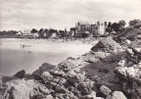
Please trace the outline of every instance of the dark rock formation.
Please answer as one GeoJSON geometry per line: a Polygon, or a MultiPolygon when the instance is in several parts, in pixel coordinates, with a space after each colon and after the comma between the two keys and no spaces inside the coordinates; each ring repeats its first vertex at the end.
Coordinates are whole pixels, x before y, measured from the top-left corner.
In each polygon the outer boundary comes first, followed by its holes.
{"type": "Polygon", "coordinates": [[[26,72],[24,71],[26,70],[22,70],[20,71],[15,74],[14,73],[14,77],[19,78],[23,78],[24,77],[26,72]]]}
{"type": "Polygon", "coordinates": [[[33,72],[34,75],[41,75],[42,73],[42,72],[51,70],[52,69],[56,66],[53,65],[48,63],[43,63],[38,69],[33,72]]]}

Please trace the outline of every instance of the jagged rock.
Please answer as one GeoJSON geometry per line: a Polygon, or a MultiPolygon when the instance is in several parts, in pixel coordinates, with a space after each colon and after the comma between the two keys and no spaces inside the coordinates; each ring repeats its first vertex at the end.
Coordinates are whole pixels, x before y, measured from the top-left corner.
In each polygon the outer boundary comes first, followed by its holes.
{"type": "Polygon", "coordinates": [[[45,72],[43,72],[41,76],[44,80],[46,82],[53,80],[53,76],[47,71],[45,72]]]}
{"type": "Polygon", "coordinates": [[[112,90],[106,86],[104,85],[103,84],[100,88],[100,90],[103,94],[107,96],[108,95],[112,92],[112,90]]]}
{"type": "Polygon", "coordinates": [[[0,88],[2,88],[3,80],[2,82],[2,77],[0,75],[0,88]]]}
{"type": "Polygon", "coordinates": [[[67,93],[65,94],[57,94],[55,95],[55,99],[80,99],[71,93],[67,93]]]}
{"type": "Polygon", "coordinates": [[[99,51],[110,52],[114,53],[112,52],[117,53],[123,51],[123,50],[119,43],[117,43],[114,39],[113,41],[112,37],[108,37],[106,38],[105,38],[99,41],[95,46],[91,48],[92,51],[96,52],[99,51]]]}
{"type": "Polygon", "coordinates": [[[85,61],[89,63],[93,63],[99,61],[99,57],[98,59],[95,54],[91,52],[87,53],[82,56],[84,60],[85,61]]]}
{"type": "Polygon", "coordinates": [[[141,77],[140,79],[141,75],[141,70],[139,64],[135,64],[135,65],[128,67],[117,67],[115,70],[115,74],[116,72],[117,78],[118,76],[120,80],[121,78],[122,91],[123,89],[125,93],[130,97],[132,98],[130,99],[140,99],[141,97],[140,92],[141,86],[140,88],[141,81],[141,77]]]}
{"type": "Polygon", "coordinates": [[[119,91],[114,91],[112,94],[112,95],[107,96],[106,99],[127,99],[125,95],[124,96],[123,92],[119,91]]]}
{"type": "Polygon", "coordinates": [[[66,76],[67,80],[71,83],[73,84],[76,83],[83,82],[86,78],[85,73],[84,72],[80,73],[78,73],[74,71],[70,71],[66,76]]]}
{"type": "Polygon", "coordinates": [[[42,99],[54,99],[52,95],[48,95],[44,98],[42,99]]]}
{"type": "Polygon", "coordinates": [[[96,99],[105,99],[102,97],[95,97],[97,98],[93,98],[96,99]]]}
{"type": "Polygon", "coordinates": [[[90,83],[88,82],[81,82],[77,85],[79,86],[77,87],[79,91],[80,91],[82,95],[87,95],[91,93],[92,91],[92,86],[88,84],[90,83]]]}
{"type": "Polygon", "coordinates": [[[86,71],[86,75],[89,75],[87,76],[97,84],[101,85],[105,85],[109,86],[112,90],[120,90],[119,83],[115,83],[118,82],[118,78],[115,78],[115,75],[114,70],[116,66],[116,63],[118,62],[111,62],[113,63],[99,61],[99,62],[88,64],[90,65],[87,65],[80,70],[85,71],[86,71]]]}
{"type": "Polygon", "coordinates": [[[96,96],[96,92],[92,91],[89,95],[81,96],[80,99],[97,99],[96,96]]]}
{"type": "Polygon", "coordinates": [[[76,62],[74,58],[68,57],[70,58],[68,58],[64,61],[59,64],[58,65],[59,69],[64,71],[67,72],[72,69],[76,67],[77,64],[74,63],[76,62]]]}
{"type": "Polygon", "coordinates": [[[26,72],[24,71],[26,70],[22,70],[20,71],[13,75],[15,76],[13,77],[22,78],[24,77],[26,72]]]}
{"type": "Polygon", "coordinates": [[[87,64],[89,63],[85,62],[86,61],[82,58],[84,57],[72,58],[70,57],[68,58],[62,62],[57,65],[59,66],[57,66],[59,69],[64,71],[65,72],[69,72],[71,70],[77,70],[75,69],[80,68],[86,65],[87,64]]]}
{"type": "Polygon", "coordinates": [[[4,96],[8,98],[6,99],[34,99],[32,98],[36,99],[38,97],[43,97],[50,92],[46,91],[48,90],[44,88],[46,87],[41,84],[33,80],[15,79],[17,80],[12,80],[6,83],[6,85],[9,87],[5,90],[7,90],[4,96]]]}
{"type": "Polygon", "coordinates": [[[51,70],[50,73],[54,76],[64,76],[65,75],[63,71],[59,70],[51,70]]]}
{"type": "Polygon", "coordinates": [[[75,87],[71,86],[68,87],[69,92],[72,92],[75,96],[80,97],[81,95],[80,91],[75,87]]]}
{"type": "Polygon", "coordinates": [[[118,67],[115,69],[115,73],[116,73],[120,75],[122,75],[120,76],[126,79],[131,79],[132,80],[133,79],[139,82],[141,82],[141,77],[140,79],[141,75],[141,70],[137,67],[139,66],[135,65],[131,67],[118,67]]]}
{"type": "Polygon", "coordinates": [[[39,76],[45,71],[49,71],[53,69],[54,67],[55,69],[55,65],[54,65],[47,63],[43,63],[39,68],[32,73],[34,75],[39,75],[39,76]]]}
{"type": "Polygon", "coordinates": [[[44,86],[40,84],[37,89],[38,89],[40,93],[42,93],[46,95],[50,94],[49,88],[48,90],[45,86],[44,86]]]}
{"type": "Polygon", "coordinates": [[[59,85],[55,87],[55,92],[57,93],[61,93],[65,94],[66,93],[66,89],[62,86],[59,86],[59,85]]]}

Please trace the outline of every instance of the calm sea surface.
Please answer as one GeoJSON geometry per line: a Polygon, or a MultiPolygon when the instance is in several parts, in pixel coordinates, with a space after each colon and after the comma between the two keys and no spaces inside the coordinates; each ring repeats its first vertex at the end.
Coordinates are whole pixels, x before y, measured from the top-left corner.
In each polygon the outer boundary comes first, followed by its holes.
{"type": "Polygon", "coordinates": [[[1,39],[0,42],[0,73],[3,74],[9,75],[13,74],[22,69],[24,69],[28,72],[31,72],[38,68],[41,64],[47,62],[55,65],[64,60],[69,56],[76,57],[88,51],[90,51],[89,50],[91,46],[87,44],[85,44],[78,42],[59,42],[55,42],[44,40],[29,40],[11,39],[1,39]]]}

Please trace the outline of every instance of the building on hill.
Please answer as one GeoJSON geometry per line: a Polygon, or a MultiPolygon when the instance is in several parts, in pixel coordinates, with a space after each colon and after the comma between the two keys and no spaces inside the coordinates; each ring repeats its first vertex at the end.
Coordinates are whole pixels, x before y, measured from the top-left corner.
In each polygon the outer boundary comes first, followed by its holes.
{"type": "Polygon", "coordinates": [[[96,30],[97,30],[96,24],[91,24],[82,22],[78,22],[75,27],[76,31],[75,29],[76,34],[75,32],[75,37],[87,37],[87,36],[96,34],[96,30]]]}
{"type": "Polygon", "coordinates": [[[16,33],[16,36],[19,38],[29,38],[27,39],[38,38],[39,37],[38,33],[32,33],[28,30],[23,30],[25,31],[20,31],[16,33]]]}
{"type": "Polygon", "coordinates": [[[90,24],[86,22],[77,22],[75,26],[76,27],[71,28],[70,31],[74,34],[76,35],[74,36],[79,38],[83,37],[81,38],[86,37],[91,35],[96,36],[100,35],[98,36],[105,35],[107,26],[107,22],[98,22],[95,24],[90,24]]]}

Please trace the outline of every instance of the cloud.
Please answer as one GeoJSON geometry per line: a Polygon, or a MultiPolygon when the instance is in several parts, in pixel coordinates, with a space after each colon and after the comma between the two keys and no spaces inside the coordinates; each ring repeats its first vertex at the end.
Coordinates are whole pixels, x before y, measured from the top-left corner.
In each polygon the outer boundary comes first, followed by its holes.
{"type": "Polygon", "coordinates": [[[74,26],[75,22],[79,21],[87,21],[93,23],[98,20],[111,20],[113,21],[123,19],[128,20],[136,18],[140,18],[141,19],[140,9],[141,1],[139,0],[0,0],[0,28],[3,29],[21,29],[40,28],[44,27],[49,28],[68,28],[72,26],[74,26]]]}

